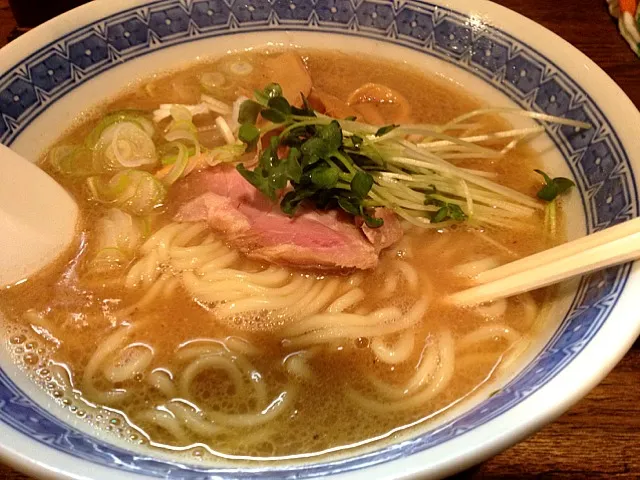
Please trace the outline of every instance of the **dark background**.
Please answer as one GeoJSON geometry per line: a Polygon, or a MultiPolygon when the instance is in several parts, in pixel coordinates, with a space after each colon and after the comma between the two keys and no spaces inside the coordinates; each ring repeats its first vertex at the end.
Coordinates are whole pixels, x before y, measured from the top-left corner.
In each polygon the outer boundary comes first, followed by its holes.
{"type": "MultiPolygon", "coordinates": [[[[484,463],[456,476],[455,480],[488,478],[503,479],[640,479],[640,341],[631,350],[605,380],[586,397],[556,421],[525,441],[484,463]]],[[[636,105],[640,108],[640,59],[635,56],[618,33],[616,23],[608,14],[605,0],[497,0],[497,2],[530,18],[550,29],[577,47],[599,65],[617,82],[636,105]]],[[[8,0],[0,0],[0,46],[4,45],[15,33],[15,21],[8,6],[8,0]]],[[[25,480],[29,478],[0,463],[0,480],[25,480]]],[[[25,3],[30,0],[16,0],[25,3]]]]}

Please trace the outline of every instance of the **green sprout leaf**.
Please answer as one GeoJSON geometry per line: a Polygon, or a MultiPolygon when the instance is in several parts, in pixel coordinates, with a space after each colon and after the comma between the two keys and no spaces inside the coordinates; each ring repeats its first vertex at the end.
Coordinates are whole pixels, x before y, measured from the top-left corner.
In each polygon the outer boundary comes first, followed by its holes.
{"type": "Polygon", "coordinates": [[[302,174],[302,170],[301,166],[300,161],[301,154],[299,150],[295,148],[291,148],[287,157],[286,161],[284,162],[286,175],[289,180],[295,183],[299,183],[301,179],[302,174]]]}
{"type": "Polygon", "coordinates": [[[238,119],[238,123],[243,124],[255,124],[259,114],[262,109],[262,105],[255,101],[251,100],[245,100],[241,105],[239,110],[238,119]]]}
{"type": "Polygon", "coordinates": [[[381,227],[384,223],[383,219],[379,218],[373,216],[368,213],[367,209],[361,207],[361,214],[364,219],[367,226],[371,228],[377,228],[381,227]]]}
{"type": "Polygon", "coordinates": [[[439,208],[436,212],[431,214],[430,219],[432,223],[438,223],[451,220],[461,222],[467,220],[468,217],[459,205],[448,202],[446,197],[442,195],[439,195],[434,185],[427,192],[424,204],[439,207],[439,208]]]}
{"type": "Polygon", "coordinates": [[[288,115],[291,114],[291,107],[289,103],[285,98],[281,96],[277,96],[269,99],[268,103],[268,107],[281,113],[284,115],[288,115]]]}
{"type": "Polygon", "coordinates": [[[264,89],[263,91],[267,98],[271,99],[282,96],[283,92],[281,86],[277,83],[269,83],[264,89]]]}
{"type": "Polygon", "coordinates": [[[390,132],[399,126],[399,125],[392,124],[390,125],[384,126],[380,128],[376,131],[375,136],[378,137],[382,136],[390,132]]]}
{"type": "Polygon", "coordinates": [[[363,139],[363,138],[357,135],[352,135],[350,138],[353,148],[357,150],[361,147],[364,140],[363,139]]]}
{"type": "Polygon", "coordinates": [[[275,202],[276,196],[276,192],[271,185],[266,175],[264,175],[264,171],[259,167],[252,171],[247,169],[242,163],[236,166],[237,171],[250,183],[261,192],[275,202]]]}
{"type": "Polygon", "coordinates": [[[431,219],[432,223],[438,223],[449,220],[459,221],[463,221],[467,219],[467,216],[461,208],[461,207],[455,204],[447,203],[439,209],[431,219]]]}
{"type": "Polygon", "coordinates": [[[274,123],[278,124],[283,123],[287,120],[287,116],[277,110],[271,109],[273,108],[269,108],[261,111],[261,116],[265,119],[274,123]]]}
{"type": "Polygon", "coordinates": [[[270,83],[262,90],[254,90],[254,96],[255,100],[262,106],[267,106],[269,100],[276,97],[282,96],[282,89],[280,85],[276,83],[270,83]]]}
{"type": "Polygon", "coordinates": [[[318,137],[326,142],[326,150],[329,152],[333,152],[338,150],[342,145],[343,136],[342,134],[342,130],[339,123],[335,120],[324,126],[318,126],[317,131],[318,137]]]}
{"type": "Polygon", "coordinates": [[[336,167],[325,164],[318,166],[311,171],[311,181],[315,186],[316,188],[323,189],[333,189],[337,184],[339,179],[340,171],[336,167]]]}
{"type": "Polygon", "coordinates": [[[325,142],[320,138],[311,138],[302,144],[301,148],[301,152],[306,156],[311,157],[309,158],[314,160],[307,163],[312,164],[319,159],[327,155],[328,155],[329,151],[325,142]]]}
{"type": "Polygon", "coordinates": [[[300,92],[303,104],[303,108],[294,107],[296,106],[291,106],[291,113],[294,115],[306,117],[317,117],[313,109],[309,104],[308,100],[302,92],[300,92]]]}
{"type": "Polygon", "coordinates": [[[545,183],[541,189],[537,193],[537,197],[548,202],[554,201],[558,196],[563,194],[575,186],[575,183],[570,179],[563,177],[556,177],[552,179],[550,176],[541,170],[536,169],[535,172],[539,174],[543,177],[545,183]]]}
{"type": "Polygon", "coordinates": [[[280,204],[281,210],[286,214],[290,216],[294,215],[301,202],[310,197],[313,196],[314,192],[313,190],[303,190],[299,191],[291,191],[286,193],[282,200],[280,204]]]}
{"type": "Polygon", "coordinates": [[[369,174],[364,172],[358,171],[352,179],[350,184],[351,190],[356,196],[362,199],[366,198],[373,185],[373,177],[369,174]]]}
{"type": "Polygon", "coordinates": [[[242,124],[239,130],[238,136],[241,141],[247,145],[247,150],[251,151],[255,148],[260,137],[260,132],[258,128],[254,125],[250,123],[242,124]]]}
{"type": "Polygon", "coordinates": [[[553,179],[558,189],[558,194],[561,195],[568,191],[571,188],[575,186],[575,183],[571,180],[567,178],[563,177],[557,177],[553,179]]]}
{"type": "Polygon", "coordinates": [[[339,196],[337,201],[341,209],[350,214],[356,216],[360,215],[360,209],[357,204],[350,199],[343,196],[339,196]]]}

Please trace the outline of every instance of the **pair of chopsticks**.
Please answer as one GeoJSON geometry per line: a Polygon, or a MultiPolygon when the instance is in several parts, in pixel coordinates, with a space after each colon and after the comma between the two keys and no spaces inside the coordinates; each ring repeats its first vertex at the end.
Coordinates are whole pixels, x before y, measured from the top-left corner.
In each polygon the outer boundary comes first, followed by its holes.
{"type": "Polygon", "coordinates": [[[480,273],[474,279],[477,286],[450,295],[449,300],[453,303],[464,306],[476,305],[508,297],[550,285],[575,276],[640,258],[640,217],[628,221],[556,247],[480,273]]]}

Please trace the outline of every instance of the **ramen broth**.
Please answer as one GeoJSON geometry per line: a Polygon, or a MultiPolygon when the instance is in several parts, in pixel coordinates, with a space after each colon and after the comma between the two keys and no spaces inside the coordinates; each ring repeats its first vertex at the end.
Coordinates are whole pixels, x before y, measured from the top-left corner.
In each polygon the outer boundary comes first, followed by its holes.
{"type": "MultiPolygon", "coordinates": [[[[343,311],[356,324],[336,324],[328,334],[336,337],[327,342],[298,327],[311,316],[300,315],[293,319],[263,311],[220,317],[213,303],[200,300],[181,280],[189,270],[188,265],[176,269],[159,263],[162,275],[142,288],[127,286],[127,277],[135,264],[150,255],[139,250],[127,267],[98,274],[90,268],[97,226],[109,206],[88,201],[83,179],[61,175],[44,164],[57,181],[72,193],[82,208],[82,224],[77,240],[65,256],[29,280],[0,292],[6,344],[16,361],[57,400],[97,428],[115,431],[120,437],[157,448],[185,451],[196,456],[219,454],[252,458],[306,456],[366,444],[368,441],[387,437],[406,427],[437,419],[438,415],[501,374],[509,374],[514,361],[528,346],[548,291],[539,291],[476,308],[460,308],[447,304],[446,296],[471,284],[465,269],[469,262],[491,258],[500,264],[548,247],[541,213],[535,213],[521,230],[460,224],[431,230],[405,226],[405,237],[400,242],[382,252],[377,269],[337,276],[287,270],[305,288],[316,288],[305,301],[310,302],[324,292],[334,301],[343,292],[355,290],[352,305],[343,311]],[[378,335],[368,327],[354,337],[352,329],[359,328],[356,315],[396,307],[409,315],[414,307],[421,317],[409,329],[378,335]]],[[[302,51],[314,85],[341,99],[367,81],[391,86],[410,100],[415,123],[442,123],[482,105],[469,93],[441,79],[426,75],[405,65],[370,58],[321,51],[302,51]]],[[[228,72],[238,62],[252,66],[252,73],[233,76],[216,92],[216,98],[230,105],[240,94],[261,88],[271,80],[261,75],[265,52],[228,56],[140,82],[84,119],[58,143],[81,143],[103,113],[122,109],[155,110],[160,103],[196,104],[202,91],[202,76],[211,72],[228,72]]],[[[535,198],[541,179],[532,171],[540,166],[536,153],[522,144],[501,159],[463,159],[454,160],[458,166],[493,173],[492,180],[535,198]]],[[[173,228],[168,237],[183,234],[182,249],[171,258],[196,258],[213,242],[206,227],[176,226],[171,205],[148,222],[149,233],[173,228]]],[[[232,266],[241,271],[262,272],[270,265],[238,255],[232,266]]],[[[224,141],[213,127],[199,132],[203,146],[212,147],[224,141]]],[[[507,125],[503,119],[488,115],[481,117],[487,131],[507,125]]]]}

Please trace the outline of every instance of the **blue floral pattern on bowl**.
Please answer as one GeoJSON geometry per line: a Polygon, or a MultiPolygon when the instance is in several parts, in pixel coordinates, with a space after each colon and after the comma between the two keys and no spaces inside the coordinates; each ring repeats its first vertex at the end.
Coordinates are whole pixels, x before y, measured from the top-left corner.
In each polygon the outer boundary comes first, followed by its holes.
{"type": "MultiPolygon", "coordinates": [[[[497,29],[485,26],[481,31],[473,31],[466,15],[421,1],[301,0],[165,0],[119,13],[83,27],[37,51],[0,76],[0,141],[8,145],[49,105],[85,81],[122,62],[173,45],[227,34],[231,27],[234,33],[284,29],[336,32],[398,44],[449,62],[483,79],[522,107],[590,122],[595,128],[578,133],[568,127],[549,126],[548,132],[580,185],[588,230],[592,232],[638,215],[638,198],[630,163],[615,132],[601,111],[575,81],[533,48],[497,29]]],[[[32,438],[62,452],[118,470],[142,473],[156,477],[192,479],[227,473],[235,478],[316,477],[359,469],[420,452],[472,430],[507,411],[548,382],[586,346],[607,319],[629,277],[629,264],[596,273],[582,280],[572,306],[560,328],[538,356],[498,394],[451,421],[413,439],[351,458],[301,467],[279,467],[242,473],[231,469],[182,464],[133,453],[79,432],[32,401],[0,370],[0,420],[32,438]]]]}

